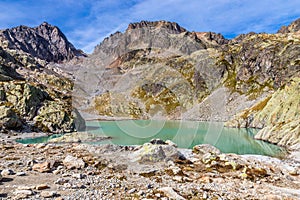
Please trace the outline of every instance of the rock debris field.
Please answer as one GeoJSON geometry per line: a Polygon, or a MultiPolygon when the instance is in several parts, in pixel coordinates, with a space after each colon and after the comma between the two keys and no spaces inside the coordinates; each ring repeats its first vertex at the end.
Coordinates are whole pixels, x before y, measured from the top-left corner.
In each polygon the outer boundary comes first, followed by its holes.
{"type": "Polygon", "coordinates": [[[50,144],[20,144],[10,141],[2,140],[0,144],[0,169],[1,173],[0,188],[0,199],[89,199],[216,199],[300,199],[300,177],[299,146],[295,146],[284,158],[274,158],[257,155],[246,155],[224,154],[214,147],[206,144],[194,146],[193,150],[176,148],[176,144],[156,139],[141,146],[119,146],[110,144],[97,146],[79,143],[50,144]]]}

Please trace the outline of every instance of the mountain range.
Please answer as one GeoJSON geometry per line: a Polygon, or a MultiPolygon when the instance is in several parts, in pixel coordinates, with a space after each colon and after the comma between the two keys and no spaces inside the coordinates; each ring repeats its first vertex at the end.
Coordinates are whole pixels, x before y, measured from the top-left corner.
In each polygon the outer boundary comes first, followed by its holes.
{"type": "Polygon", "coordinates": [[[129,24],[125,32],[117,32],[104,39],[100,44],[96,46],[93,53],[89,55],[75,48],[58,28],[45,22],[34,28],[22,26],[0,31],[0,117],[1,131],[10,134],[17,134],[21,131],[43,131],[51,133],[68,132],[84,129],[84,119],[173,119],[211,121],[223,121],[228,127],[240,127],[261,128],[255,138],[286,146],[300,143],[300,131],[300,18],[287,26],[281,28],[276,34],[254,33],[242,34],[230,40],[217,33],[209,32],[191,32],[174,22],[160,21],[152,22],[144,21],[129,24]]]}

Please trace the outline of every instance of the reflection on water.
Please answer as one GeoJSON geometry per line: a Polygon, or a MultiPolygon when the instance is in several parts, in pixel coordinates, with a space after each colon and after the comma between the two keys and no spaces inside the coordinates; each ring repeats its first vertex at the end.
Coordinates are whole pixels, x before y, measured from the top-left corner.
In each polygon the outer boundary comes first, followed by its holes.
{"type": "MultiPolygon", "coordinates": [[[[93,121],[87,122],[87,132],[98,135],[111,136],[112,140],[106,140],[94,143],[95,144],[105,144],[109,143],[121,145],[140,145],[150,141],[152,138],[159,138],[165,140],[171,140],[177,144],[181,148],[191,148],[196,145],[205,143],[214,145],[215,146],[225,153],[250,154],[256,154],[274,156],[279,155],[281,151],[279,147],[262,141],[254,140],[253,137],[257,130],[253,129],[247,129],[227,128],[223,126],[223,123],[217,122],[209,122],[181,121],[169,121],[147,120],[126,120],[124,121],[93,121]]],[[[32,143],[45,142],[50,138],[44,137],[45,138],[25,139],[18,142],[27,143],[32,143]]]]}

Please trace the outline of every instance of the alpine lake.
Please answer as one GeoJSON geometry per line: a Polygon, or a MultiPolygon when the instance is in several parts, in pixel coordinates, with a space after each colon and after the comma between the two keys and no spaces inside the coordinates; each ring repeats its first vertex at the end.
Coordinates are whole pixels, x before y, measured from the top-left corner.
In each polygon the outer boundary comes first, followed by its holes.
{"type": "MultiPolygon", "coordinates": [[[[87,126],[85,131],[96,136],[110,137],[111,138],[97,141],[90,141],[86,143],[97,145],[105,144],[128,145],[141,145],[148,142],[152,139],[158,138],[164,140],[170,140],[178,145],[179,148],[193,148],[193,146],[200,144],[210,144],[218,148],[224,153],[249,154],[265,155],[275,157],[277,157],[284,153],[284,149],[278,146],[262,141],[254,139],[254,135],[260,130],[256,129],[236,128],[226,128],[222,122],[203,122],[193,121],[171,120],[124,120],[120,121],[86,121],[87,126]]],[[[58,134],[49,136],[33,138],[20,139],[16,141],[24,144],[41,143],[47,143],[50,139],[62,136],[58,134]]]]}

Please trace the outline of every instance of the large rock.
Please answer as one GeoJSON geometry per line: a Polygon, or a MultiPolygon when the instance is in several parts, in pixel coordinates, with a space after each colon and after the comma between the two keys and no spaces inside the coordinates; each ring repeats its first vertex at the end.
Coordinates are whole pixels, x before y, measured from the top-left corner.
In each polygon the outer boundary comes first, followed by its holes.
{"type": "Polygon", "coordinates": [[[68,169],[81,169],[85,167],[85,162],[80,158],[75,157],[70,155],[67,155],[63,161],[64,166],[68,169]]]}
{"type": "Polygon", "coordinates": [[[172,199],[181,200],[185,200],[185,198],[181,196],[177,193],[176,193],[172,187],[162,187],[164,188],[160,188],[157,190],[165,194],[168,198],[172,199]]]}
{"type": "Polygon", "coordinates": [[[131,155],[131,159],[134,161],[145,162],[156,162],[167,161],[172,160],[170,161],[181,160],[185,160],[185,158],[181,152],[177,150],[174,146],[166,145],[153,144],[149,143],[145,143],[140,149],[135,152],[131,155]]]}
{"type": "Polygon", "coordinates": [[[20,114],[29,118],[30,120],[34,116],[38,108],[45,99],[49,97],[47,93],[39,88],[33,85],[29,84],[25,82],[19,82],[17,83],[12,82],[5,84],[2,86],[6,92],[6,100],[12,104],[16,110],[18,110],[20,114]]]}
{"type": "Polygon", "coordinates": [[[3,105],[1,106],[0,107],[0,126],[3,126],[4,128],[11,129],[18,129],[22,126],[22,122],[18,116],[14,111],[13,109],[4,105],[3,105]]]}
{"type": "Polygon", "coordinates": [[[69,111],[68,113],[68,106],[67,106],[60,102],[49,101],[45,101],[44,103],[43,101],[43,106],[38,110],[37,114],[33,120],[35,123],[36,127],[46,132],[58,133],[75,131],[75,127],[74,120],[71,116],[69,111]]]}
{"type": "Polygon", "coordinates": [[[0,96],[3,103],[1,115],[1,122],[6,129],[15,129],[20,128],[22,124],[19,118],[24,119],[24,125],[28,128],[40,130],[47,132],[56,133],[69,132],[81,129],[84,129],[85,125],[84,121],[78,112],[73,113],[72,105],[66,100],[57,98],[53,100],[47,90],[42,89],[34,84],[31,84],[24,81],[15,82],[11,81],[9,82],[0,83],[0,96]],[[75,129],[75,123],[77,124],[79,129],[75,129]],[[3,105],[11,105],[8,107],[3,105]]]}
{"type": "Polygon", "coordinates": [[[17,73],[15,69],[11,67],[6,65],[9,61],[11,63],[15,62],[14,58],[8,53],[0,46],[0,81],[10,81],[16,79],[21,79],[21,78],[20,74],[17,73]]]}
{"type": "Polygon", "coordinates": [[[37,171],[41,173],[50,172],[51,170],[50,164],[47,160],[46,162],[34,164],[32,168],[32,170],[37,171]]]}

